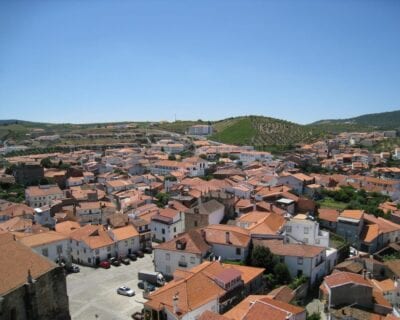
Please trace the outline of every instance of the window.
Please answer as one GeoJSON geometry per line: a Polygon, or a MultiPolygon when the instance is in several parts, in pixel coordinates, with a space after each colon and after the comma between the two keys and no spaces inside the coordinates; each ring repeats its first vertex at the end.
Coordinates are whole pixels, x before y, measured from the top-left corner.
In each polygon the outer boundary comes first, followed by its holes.
{"type": "Polygon", "coordinates": [[[48,257],[48,248],[43,248],[42,251],[42,255],[48,257]]]}
{"type": "Polygon", "coordinates": [[[165,255],[166,261],[168,261],[170,260],[170,253],[166,253],[166,257],[165,255]]]}
{"type": "Polygon", "coordinates": [[[98,256],[99,253],[99,249],[96,249],[95,252],[98,256]]]}
{"type": "Polygon", "coordinates": [[[128,246],[128,241],[126,239],[125,244],[125,246],[128,246]]]}
{"type": "Polygon", "coordinates": [[[111,251],[111,247],[109,245],[107,248],[107,252],[110,252],[111,251]]]}
{"type": "Polygon", "coordinates": [[[194,221],[194,226],[197,227],[198,226],[198,222],[196,221],[194,221]]]}
{"type": "Polygon", "coordinates": [[[83,249],[84,254],[86,254],[86,248],[83,249]]]}
{"type": "Polygon", "coordinates": [[[241,248],[236,248],[236,255],[241,255],[241,248]]]}
{"type": "Polygon", "coordinates": [[[165,234],[165,230],[166,229],[162,228],[162,234],[165,234]]]}
{"type": "Polygon", "coordinates": [[[298,257],[297,262],[300,266],[301,265],[303,264],[303,258],[302,257],[298,257]]]}
{"type": "Polygon", "coordinates": [[[176,227],[174,227],[174,233],[176,233],[176,227]]]}
{"type": "Polygon", "coordinates": [[[91,264],[91,258],[88,258],[88,263],[91,264]]]}
{"type": "Polygon", "coordinates": [[[304,234],[309,234],[309,227],[304,227],[304,234]]]}
{"type": "Polygon", "coordinates": [[[191,264],[195,264],[195,257],[190,257],[190,262],[191,264]]]}
{"type": "Polygon", "coordinates": [[[166,274],[169,274],[167,275],[171,274],[171,267],[168,265],[166,265],[166,274]]]}
{"type": "Polygon", "coordinates": [[[284,257],[280,256],[279,259],[280,263],[284,263],[284,257]]]}
{"type": "Polygon", "coordinates": [[[64,251],[63,250],[62,245],[57,245],[57,253],[60,254],[64,251]]]}
{"type": "Polygon", "coordinates": [[[297,269],[297,276],[298,278],[302,276],[303,275],[303,271],[299,269],[298,271],[297,269]]]}
{"type": "Polygon", "coordinates": [[[286,231],[290,233],[292,232],[292,226],[286,226],[286,231]]]}

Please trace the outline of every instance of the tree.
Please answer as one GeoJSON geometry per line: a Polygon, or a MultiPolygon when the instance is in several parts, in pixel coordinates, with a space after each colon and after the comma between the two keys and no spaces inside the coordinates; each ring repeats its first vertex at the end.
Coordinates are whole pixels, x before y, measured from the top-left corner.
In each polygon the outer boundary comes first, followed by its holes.
{"type": "Polygon", "coordinates": [[[50,168],[52,167],[52,163],[49,157],[45,157],[47,158],[43,158],[40,163],[42,167],[46,168],[50,168]]]}
{"type": "Polygon", "coordinates": [[[167,193],[163,193],[161,192],[156,195],[156,199],[157,199],[156,203],[158,207],[163,207],[168,204],[169,199],[169,195],[167,193]]]}
{"type": "Polygon", "coordinates": [[[251,259],[250,262],[252,266],[257,267],[265,268],[266,269],[266,273],[270,273],[273,269],[275,264],[274,261],[274,257],[269,248],[268,247],[260,246],[255,246],[252,251],[251,255],[251,259]]]}
{"type": "Polygon", "coordinates": [[[307,312],[306,320],[319,320],[321,319],[321,315],[319,313],[315,313],[309,314],[307,312]]]}
{"type": "Polygon", "coordinates": [[[16,167],[16,166],[17,165],[13,164],[12,165],[6,168],[5,173],[5,174],[12,175],[14,170],[16,167]]]}
{"type": "Polygon", "coordinates": [[[273,271],[274,271],[277,283],[282,284],[286,284],[290,283],[291,279],[291,277],[289,271],[287,267],[284,263],[278,263],[274,266],[273,271]]]}
{"type": "Polygon", "coordinates": [[[168,160],[176,161],[174,160],[176,160],[176,156],[171,154],[171,155],[168,156],[168,160]]]}

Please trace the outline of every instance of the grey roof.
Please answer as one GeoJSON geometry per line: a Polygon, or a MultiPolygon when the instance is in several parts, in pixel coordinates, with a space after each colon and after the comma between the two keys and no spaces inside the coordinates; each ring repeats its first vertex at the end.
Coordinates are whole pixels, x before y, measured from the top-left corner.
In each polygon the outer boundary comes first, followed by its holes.
{"type": "Polygon", "coordinates": [[[207,202],[203,203],[202,203],[192,208],[187,211],[189,213],[195,213],[195,209],[198,208],[199,210],[199,214],[204,214],[208,215],[211,214],[216,211],[224,208],[224,205],[214,199],[211,200],[207,202]]]}

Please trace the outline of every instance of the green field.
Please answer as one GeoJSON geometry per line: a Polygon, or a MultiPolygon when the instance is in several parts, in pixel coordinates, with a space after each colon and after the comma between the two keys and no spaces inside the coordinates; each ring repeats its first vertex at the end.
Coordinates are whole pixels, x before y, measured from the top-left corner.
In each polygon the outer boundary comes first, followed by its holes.
{"type": "Polygon", "coordinates": [[[334,199],[330,198],[326,198],[317,202],[320,206],[322,208],[327,208],[340,210],[344,210],[347,206],[348,204],[343,202],[335,201],[334,199]]]}

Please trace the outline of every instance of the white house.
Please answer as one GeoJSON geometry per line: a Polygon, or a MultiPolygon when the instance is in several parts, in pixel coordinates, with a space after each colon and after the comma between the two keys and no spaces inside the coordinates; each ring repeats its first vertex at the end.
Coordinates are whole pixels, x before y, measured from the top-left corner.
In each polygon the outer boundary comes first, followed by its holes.
{"type": "Polygon", "coordinates": [[[218,224],[216,225],[210,225],[202,229],[202,235],[206,242],[212,247],[212,251],[215,256],[219,257],[223,260],[245,261],[247,257],[249,252],[249,248],[251,237],[249,231],[240,227],[232,225],[226,225],[218,224]]]}
{"type": "Polygon", "coordinates": [[[298,173],[294,174],[284,174],[278,178],[278,184],[280,184],[288,186],[294,191],[298,194],[303,194],[307,185],[315,184],[315,178],[306,175],[301,173],[298,173]]]}
{"type": "Polygon", "coordinates": [[[185,269],[189,269],[202,263],[205,258],[209,255],[211,248],[204,240],[200,232],[193,230],[189,232],[179,236],[176,238],[161,244],[154,248],[154,259],[155,271],[161,272],[167,276],[172,276],[177,268],[185,269]]]}
{"type": "Polygon", "coordinates": [[[323,231],[319,229],[319,223],[310,219],[304,214],[299,214],[285,222],[285,242],[290,243],[301,243],[323,247],[329,247],[329,232],[323,231]]]}
{"type": "Polygon", "coordinates": [[[261,162],[265,161],[269,162],[272,161],[273,158],[271,153],[267,152],[257,151],[241,151],[239,155],[239,160],[243,162],[243,164],[247,164],[256,161],[261,161],[261,162]]]}
{"type": "Polygon", "coordinates": [[[35,211],[34,220],[37,224],[48,227],[53,228],[54,228],[56,221],[56,219],[50,215],[50,207],[48,206],[42,206],[44,207],[34,209],[35,211]]]}
{"type": "Polygon", "coordinates": [[[292,278],[303,276],[309,277],[310,284],[313,285],[320,280],[327,274],[328,274],[334,265],[331,265],[331,262],[327,263],[326,249],[322,247],[300,244],[285,243],[281,240],[253,240],[253,245],[256,246],[261,245],[269,248],[274,255],[279,256],[280,262],[285,263],[289,271],[292,278]]]}
{"type": "Polygon", "coordinates": [[[31,186],[25,189],[25,196],[27,204],[31,207],[35,208],[45,206],[51,206],[54,201],[60,200],[64,198],[64,194],[62,190],[56,185],[42,185],[38,186],[31,186]]]}
{"type": "Polygon", "coordinates": [[[44,232],[22,237],[19,241],[25,245],[31,247],[35,251],[40,254],[57,263],[59,262],[63,262],[67,264],[71,264],[70,242],[68,236],[58,232],[52,231],[47,231],[49,232],[44,232]]]}
{"type": "Polygon", "coordinates": [[[134,189],[135,185],[132,181],[128,180],[120,179],[116,180],[112,180],[108,181],[105,183],[106,189],[108,194],[115,192],[127,190],[134,189]]]}
{"type": "Polygon", "coordinates": [[[185,215],[180,211],[170,208],[160,209],[159,213],[151,218],[150,228],[152,232],[154,240],[165,242],[171,240],[179,234],[185,231],[185,215]]]}
{"type": "Polygon", "coordinates": [[[135,228],[131,225],[119,228],[106,230],[104,226],[98,225],[91,225],[89,224],[82,227],[76,222],[67,221],[56,225],[56,231],[60,232],[66,235],[70,238],[70,242],[71,254],[73,261],[85,265],[94,266],[98,265],[101,261],[114,257],[124,256],[139,249],[139,235],[135,228]]]}
{"type": "Polygon", "coordinates": [[[84,177],[71,177],[66,180],[66,186],[68,187],[79,186],[84,184],[84,177]]]}

